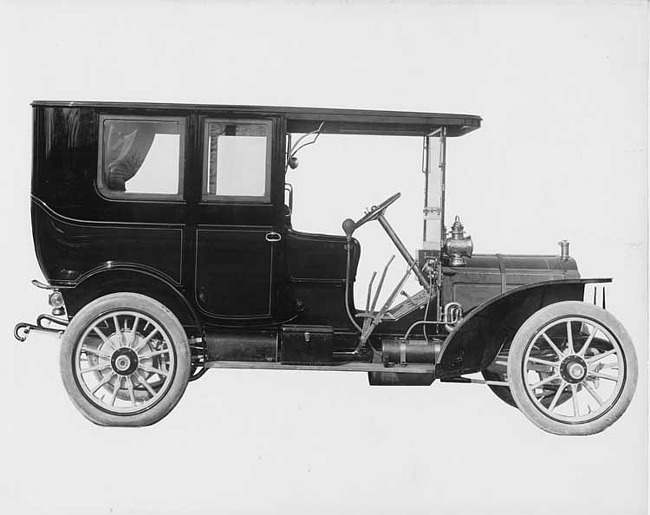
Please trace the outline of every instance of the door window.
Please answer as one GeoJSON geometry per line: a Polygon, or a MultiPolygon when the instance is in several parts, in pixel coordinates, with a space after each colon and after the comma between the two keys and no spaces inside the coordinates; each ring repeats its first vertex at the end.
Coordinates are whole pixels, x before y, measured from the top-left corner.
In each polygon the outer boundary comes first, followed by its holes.
{"type": "Polygon", "coordinates": [[[270,198],[270,157],[271,153],[270,138],[271,122],[254,121],[207,120],[205,124],[203,200],[219,200],[240,201],[253,200],[269,202],[270,198]]]}

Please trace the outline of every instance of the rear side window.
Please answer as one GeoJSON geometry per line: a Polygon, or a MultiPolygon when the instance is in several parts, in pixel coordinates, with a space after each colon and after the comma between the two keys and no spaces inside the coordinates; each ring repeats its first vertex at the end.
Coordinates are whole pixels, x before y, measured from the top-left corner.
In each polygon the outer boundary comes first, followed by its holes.
{"type": "Polygon", "coordinates": [[[150,118],[106,116],[101,118],[99,182],[100,191],[110,197],[125,198],[147,198],[178,199],[182,197],[183,171],[183,155],[185,131],[184,119],[175,118],[150,118]]]}
{"type": "Polygon", "coordinates": [[[204,147],[204,163],[203,200],[256,201],[268,202],[270,198],[270,161],[271,152],[270,143],[271,121],[206,120],[204,127],[205,134],[204,147]]]}

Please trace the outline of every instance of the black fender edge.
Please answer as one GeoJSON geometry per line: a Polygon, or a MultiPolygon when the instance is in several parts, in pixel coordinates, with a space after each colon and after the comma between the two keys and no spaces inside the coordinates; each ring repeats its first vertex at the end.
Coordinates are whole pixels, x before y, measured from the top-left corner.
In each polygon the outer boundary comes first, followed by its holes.
{"type": "Polygon", "coordinates": [[[127,292],[138,293],[149,296],[162,303],[175,314],[183,326],[187,329],[199,330],[201,326],[195,310],[189,303],[186,297],[176,284],[164,275],[149,268],[132,263],[119,263],[111,262],[90,271],[79,278],[75,283],[73,287],[62,290],[67,312],[70,317],[74,316],[81,308],[93,300],[102,296],[118,292],[127,292]]]}
{"type": "Polygon", "coordinates": [[[585,285],[611,282],[612,278],[598,278],[594,279],[569,279],[538,282],[520,286],[492,298],[479,305],[466,315],[448,336],[443,344],[436,366],[436,378],[452,377],[481,371],[490,365],[504,345],[510,342],[521,325],[536,311],[547,305],[568,300],[583,300],[585,285]]]}

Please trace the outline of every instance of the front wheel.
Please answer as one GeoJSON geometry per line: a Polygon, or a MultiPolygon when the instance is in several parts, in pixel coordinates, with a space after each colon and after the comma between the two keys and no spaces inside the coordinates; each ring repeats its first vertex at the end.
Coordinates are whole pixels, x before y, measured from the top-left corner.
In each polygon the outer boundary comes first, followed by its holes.
{"type": "Polygon", "coordinates": [[[617,420],[627,408],[635,391],[638,372],[637,359],[631,339],[621,324],[611,313],[592,305],[576,301],[567,301],[546,306],[531,316],[520,328],[514,338],[508,358],[508,374],[512,396],[520,410],[535,424],[547,432],[563,435],[587,435],[601,432],[617,420]]]}
{"type": "Polygon", "coordinates": [[[175,315],[156,300],[136,293],[114,293],[100,298],[88,304],[75,315],[64,334],[60,358],[61,373],[64,385],[72,401],[85,417],[98,425],[119,426],[147,426],[159,421],[170,412],[180,399],[188,383],[191,362],[189,346],[185,332],[175,315]]]}

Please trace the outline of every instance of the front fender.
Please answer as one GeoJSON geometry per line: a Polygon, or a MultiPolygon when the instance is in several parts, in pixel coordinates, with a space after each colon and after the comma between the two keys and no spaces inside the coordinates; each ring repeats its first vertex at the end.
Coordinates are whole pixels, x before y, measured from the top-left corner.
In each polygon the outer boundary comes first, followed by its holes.
{"type": "Polygon", "coordinates": [[[436,368],[436,376],[440,378],[452,377],[477,372],[490,365],[504,345],[510,342],[519,328],[532,314],[546,305],[568,300],[583,300],[585,284],[612,282],[611,279],[572,279],[545,281],[521,286],[494,297],[474,308],[454,329],[448,336],[443,345],[436,368]]]}

